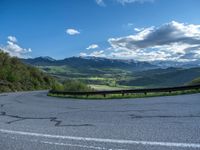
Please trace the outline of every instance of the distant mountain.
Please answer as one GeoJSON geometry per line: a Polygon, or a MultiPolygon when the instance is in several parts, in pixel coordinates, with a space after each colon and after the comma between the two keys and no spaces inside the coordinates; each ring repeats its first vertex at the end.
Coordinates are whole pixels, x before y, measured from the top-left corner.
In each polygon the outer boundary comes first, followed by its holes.
{"type": "Polygon", "coordinates": [[[91,57],[72,57],[61,60],[56,60],[52,58],[48,57],[37,57],[39,58],[35,58],[23,59],[21,60],[27,64],[30,64],[36,66],[67,66],[73,68],[79,69],[79,70],[98,69],[111,69],[109,68],[116,69],[120,69],[132,71],[145,70],[147,70],[157,68],[157,66],[155,65],[153,65],[147,62],[142,62],[131,60],[112,59],[105,58],[91,57]]]}
{"type": "Polygon", "coordinates": [[[24,63],[36,66],[48,66],[52,64],[55,64],[56,60],[50,57],[46,56],[47,57],[39,57],[35,58],[21,59],[24,63]]]}
{"type": "Polygon", "coordinates": [[[200,60],[193,61],[189,62],[185,62],[167,61],[154,61],[150,62],[140,61],[136,61],[131,59],[127,60],[121,59],[113,59],[97,57],[73,57],[67,58],[60,60],[56,60],[50,57],[46,56],[47,57],[40,57],[34,58],[22,59],[23,62],[36,66],[63,66],[65,65],[74,67],[78,67],[79,69],[83,67],[102,68],[121,68],[131,70],[131,71],[136,70],[136,71],[141,70],[146,70],[158,68],[167,68],[171,67],[180,68],[189,68],[200,67],[200,60]]]}
{"type": "Polygon", "coordinates": [[[173,67],[171,66],[178,68],[189,68],[200,67],[200,60],[195,60],[197,61],[183,62],[169,61],[156,61],[150,62],[153,64],[162,68],[164,68],[173,67]]]}
{"type": "Polygon", "coordinates": [[[162,62],[154,64],[147,62],[143,62],[132,60],[113,59],[93,57],[74,57],[68,58],[61,60],[56,60],[52,58],[48,57],[40,57],[32,59],[22,59],[25,63],[33,65],[54,76],[61,80],[69,79],[69,78],[81,80],[87,84],[98,85],[118,86],[143,87],[156,87],[177,86],[186,84],[198,77],[200,77],[200,67],[196,67],[195,66],[183,63],[181,64],[182,68],[179,68],[180,64],[169,62],[162,62]],[[195,67],[196,68],[191,68],[191,67],[195,67]]]}
{"type": "Polygon", "coordinates": [[[186,84],[193,80],[193,79],[198,78],[192,82],[195,83],[199,82],[200,72],[200,67],[194,68],[176,68],[170,67],[172,68],[163,69],[159,68],[159,69],[148,70],[146,71],[138,72],[135,74],[134,75],[134,79],[126,80],[122,80],[118,82],[119,84],[129,86],[136,86],[155,87],[176,86],[178,86],[186,84]]]}

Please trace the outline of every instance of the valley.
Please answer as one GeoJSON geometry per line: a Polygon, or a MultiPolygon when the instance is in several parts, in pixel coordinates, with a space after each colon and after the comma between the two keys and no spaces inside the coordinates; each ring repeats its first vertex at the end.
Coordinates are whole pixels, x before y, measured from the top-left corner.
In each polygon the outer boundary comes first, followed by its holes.
{"type": "Polygon", "coordinates": [[[90,86],[96,90],[109,90],[124,89],[145,88],[164,87],[185,85],[189,83],[194,79],[200,77],[200,67],[187,68],[173,67],[166,68],[154,65],[148,62],[140,62],[132,60],[128,60],[110,59],[104,58],[86,57],[88,58],[80,57],[74,57],[68,58],[61,60],[56,60],[52,58],[48,57],[39,57],[34,59],[25,59],[21,60],[26,63],[37,67],[41,70],[53,76],[62,82],[62,81],[70,79],[74,80],[78,80],[85,83],[90,86]]]}

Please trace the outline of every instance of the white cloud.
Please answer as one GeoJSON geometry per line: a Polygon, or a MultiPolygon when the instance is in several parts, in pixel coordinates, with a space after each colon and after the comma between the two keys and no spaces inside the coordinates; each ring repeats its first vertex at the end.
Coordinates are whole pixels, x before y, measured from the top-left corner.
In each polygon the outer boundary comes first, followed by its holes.
{"type": "Polygon", "coordinates": [[[133,3],[137,3],[135,2],[139,3],[150,2],[154,2],[154,0],[115,0],[118,2],[122,4],[123,5],[133,3]]]}
{"type": "Polygon", "coordinates": [[[134,28],[134,31],[139,32],[140,32],[145,29],[143,28],[134,28]]]}
{"type": "Polygon", "coordinates": [[[128,23],[127,26],[130,27],[134,26],[134,24],[132,23],[128,23]]]}
{"type": "MultiPolygon", "coordinates": [[[[111,0],[122,5],[124,5],[132,3],[141,3],[150,2],[154,2],[154,0],[111,0]]],[[[100,6],[106,6],[106,5],[105,1],[109,1],[107,0],[95,0],[96,3],[100,6]]]]}
{"type": "Polygon", "coordinates": [[[98,51],[95,51],[90,54],[90,56],[99,57],[105,57],[104,51],[102,50],[98,51]]]}
{"type": "MultiPolygon", "coordinates": [[[[200,25],[189,24],[181,23],[174,21],[167,23],[157,27],[151,26],[153,27],[143,28],[137,29],[137,33],[123,37],[113,38],[108,39],[108,43],[111,45],[107,49],[99,51],[94,51],[88,54],[83,52],[81,55],[88,56],[102,57],[119,58],[129,58],[141,61],[174,61],[185,62],[199,60],[200,58],[200,25]]],[[[87,48],[92,49],[92,46],[87,48]]]]}
{"type": "Polygon", "coordinates": [[[82,57],[86,57],[87,55],[87,53],[80,52],[82,53],[78,54],[82,57]]]}
{"type": "Polygon", "coordinates": [[[111,51],[110,55],[117,57],[130,57],[135,59],[144,61],[145,60],[153,61],[156,60],[164,60],[183,61],[187,61],[196,59],[200,59],[199,55],[200,49],[200,25],[188,24],[180,23],[175,21],[169,22],[171,23],[164,24],[159,27],[151,27],[143,29],[137,33],[136,34],[123,37],[115,38],[111,38],[107,41],[111,44],[111,51]]]}
{"type": "Polygon", "coordinates": [[[12,56],[21,57],[25,57],[26,54],[32,51],[30,48],[26,49],[21,47],[17,44],[17,38],[13,36],[8,36],[8,38],[7,45],[3,46],[0,47],[0,49],[1,49],[6,52],[10,54],[12,56]]]}
{"type": "Polygon", "coordinates": [[[95,0],[98,5],[101,6],[105,6],[104,0],[95,0]]]}
{"type": "Polygon", "coordinates": [[[86,48],[87,50],[99,48],[100,47],[96,44],[91,44],[93,45],[90,45],[86,48]]]}
{"type": "Polygon", "coordinates": [[[17,42],[17,40],[15,36],[8,36],[8,40],[15,43],[17,42]]]}
{"type": "Polygon", "coordinates": [[[80,53],[80,56],[84,57],[88,56],[93,57],[106,57],[106,54],[105,56],[104,50],[99,50],[101,51],[94,51],[88,54],[86,53],[80,53]]]}
{"type": "Polygon", "coordinates": [[[70,28],[71,29],[66,29],[66,33],[70,35],[76,35],[81,33],[78,31],[78,30],[70,28]]]}

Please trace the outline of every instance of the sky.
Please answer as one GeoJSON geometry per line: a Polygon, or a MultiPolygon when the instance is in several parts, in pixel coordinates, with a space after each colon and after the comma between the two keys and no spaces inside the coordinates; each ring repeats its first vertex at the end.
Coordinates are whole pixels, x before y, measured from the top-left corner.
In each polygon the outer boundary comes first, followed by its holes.
{"type": "Polygon", "coordinates": [[[89,56],[115,58],[128,59],[133,59],[141,61],[182,61],[180,62],[194,61],[200,59],[200,0],[0,0],[0,49],[9,53],[13,56],[22,57],[30,57],[49,56],[57,59],[61,59],[74,56],[89,56]]]}

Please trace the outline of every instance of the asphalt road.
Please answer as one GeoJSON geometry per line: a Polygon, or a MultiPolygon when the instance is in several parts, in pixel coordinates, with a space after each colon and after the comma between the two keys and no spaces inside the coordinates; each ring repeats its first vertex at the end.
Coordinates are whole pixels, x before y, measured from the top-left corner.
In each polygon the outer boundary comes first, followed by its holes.
{"type": "Polygon", "coordinates": [[[108,150],[169,150],[179,150],[200,149],[200,94],[150,98],[118,100],[77,100],[46,97],[47,91],[40,91],[38,92],[24,92],[0,94],[0,150],[73,150],[81,149],[108,150]]]}

